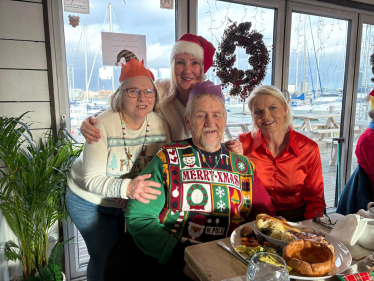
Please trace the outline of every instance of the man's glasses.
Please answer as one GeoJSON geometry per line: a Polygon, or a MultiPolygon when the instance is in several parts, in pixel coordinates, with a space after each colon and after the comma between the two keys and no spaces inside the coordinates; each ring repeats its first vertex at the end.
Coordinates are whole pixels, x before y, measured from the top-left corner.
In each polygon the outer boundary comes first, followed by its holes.
{"type": "Polygon", "coordinates": [[[315,218],[313,218],[313,221],[327,228],[332,229],[333,229],[333,227],[336,223],[337,222],[332,222],[329,216],[328,215],[321,212],[315,212],[316,214],[315,218]]]}
{"type": "Polygon", "coordinates": [[[142,91],[144,93],[145,97],[150,98],[154,97],[156,93],[156,90],[154,89],[146,89],[142,90],[135,88],[129,88],[125,90],[128,96],[132,98],[136,98],[140,97],[142,91]]]}

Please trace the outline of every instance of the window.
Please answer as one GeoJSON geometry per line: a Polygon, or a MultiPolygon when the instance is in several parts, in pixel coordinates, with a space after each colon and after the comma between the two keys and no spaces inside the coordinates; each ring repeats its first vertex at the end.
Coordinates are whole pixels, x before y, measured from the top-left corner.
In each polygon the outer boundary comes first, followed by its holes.
{"type": "Polygon", "coordinates": [[[368,102],[365,102],[365,99],[374,88],[374,83],[370,80],[374,76],[372,72],[372,67],[370,64],[370,57],[374,52],[374,23],[366,23],[364,22],[362,26],[361,45],[359,52],[360,59],[358,79],[357,93],[356,112],[354,120],[352,120],[352,124],[354,124],[353,133],[353,143],[352,156],[351,173],[353,173],[357,166],[357,160],[355,152],[357,142],[362,133],[367,129],[369,124],[371,120],[367,113],[370,109],[370,106],[368,102]]]}
{"type": "Polygon", "coordinates": [[[291,106],[295,129],[316,141],[320,150],[325,188],[325,199],[327,207],[333,207],[335,203],[335,195],[338,157],[337,152],[337,144],[333,141],[333,137],[340,137],[340,123],[342,107],[347,47],[348,21],[334,18],[293,12],[291,29],[288,86],[291,99],[291,106]]]}
{"type": "MultiPolygon", "coordinates": [[[[252,24],[250,31],[256,30],[264,35],[263,39],[269,51],[270,61],[267,70],[266,76],[262,84],[267,85],[272,84],[274,62],[273,58],[274,33],[275,27],[275,9],[254,6],[250,3],[246,4],[238,4],[227,1],[217,1],[213,0],[203,1],[198,1],[198,21],[197,30],[198,34],[204,37],[214,45],[217,51],[222,40],[222,36],[226,28],[234,22],[238,25],[242,22],[251,22],[252,24]]],[[[230,87],[223,90],[226,100],[226,105],[228,116],[228,123],[231,136],[226,136],[226,138],[235,137],[242,132],[243,122],[245,130],[251,127],[252,119],[246,101],[242,100],[239,96],[229,96],[230,87]]],[[[236,51],[237,58],[235,67],[242,70],[247,70],[249,66],[248,61],[248,56],[243,48],[237,46],[236,51]]],[[[216,84],[221,84],[219,79],[215,74],[213,66],[207,73],[207,78],[216,84]]]]}
{"type": "MultiPolygon", "coordinates": [[[[73,27],[70,23],[69,17],[76,16],[69,12],[62,12],[63,18],[67,73],[67,79],[69,98],[70,120],[71,131],[82,143],[84,139],[79,129],[83,120],[101,110],[109,107],[108,98],[118,88],[121,67],[115,67],[116,56],[112,57],[113,66],[103,65],[101,32],[107,32],[146,35],[147,66],[151,69],[156,79],[170,77],[170,53],[175,40],[175,9],[160,9],[160,1],[134,0],[114,0],[110,2],[97,0],[90,0],[90,14],[79,14],[79,26],[73,27]]],[[[84,276],[89,257],[83,238],[73,224],[68,223],[64,233],[68,237],[74,237],[76,244],[70,243],[68,256],[70,268],[70,280],[84,276]]]]}
{"type": "Polygon", "coordinates": [[[80,141],[84,140],[79,130],[81,123],[89,116],[109,106],[108,101],[109,96],[119,87],[119,79],[121,67],[114,67],[115,57],[112,66],[103,65],[102,52],[101,32],[107,32],[146,35],[147,65],[153,72],[156,78],[166,78],[170,76],[170,64],[169,59],[172,46],[175,42],[175,9],[161,9],[159,1],[131,0],[127,1],[117,0],[109,2],[95,0],[90,0],[90,14],[79,14],[79,24],[76,28],[69,24],[69,16],[72,16],[70,12],[63,12],[66,58],[68,77],[71,131],[80,141]]]}

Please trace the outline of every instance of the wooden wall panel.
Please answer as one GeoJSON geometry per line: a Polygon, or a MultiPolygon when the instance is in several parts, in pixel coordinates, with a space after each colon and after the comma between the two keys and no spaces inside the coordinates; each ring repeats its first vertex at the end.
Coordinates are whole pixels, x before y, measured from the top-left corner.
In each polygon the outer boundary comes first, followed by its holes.
{"type": "Polygon", "coordinates": [[[47,70],[46,56],[45,43],[43,42],[16,41],[9,40],[0,40],[0,68],[25,69],[40,69],[47,70]]]}
{"type": "Polygon", "coordinates": [[[15,117],[19,116],[27,111],[33,111],[26,115],[30,118],[25,118],[25,121],[35,122],[30,128],[35,129],[44,129],[51,128],[50,102],[6,102],[4,103],[0,103],[0,111],[2,116],[15,117]]]}
{"type": "Polygon", "coordinates": [[[16,39],[38,41],[45,41],[43,21],[43,14],[42,5],[37,3],[26,2],[10,1],[0,1],[0,38],[5,39],[16,39]]]}
{"type": "Polygon", "coordinates": [[[49,101],[48,82],[47,71],[18,70],[0,70],[0,101],[49,101]]]}
{"type": "Polygon", "coordinates": [[[10,1],[19,2],[24,2],[25,1],[35,3],[42,3],[42,0],[12,0],[10,1]]]}

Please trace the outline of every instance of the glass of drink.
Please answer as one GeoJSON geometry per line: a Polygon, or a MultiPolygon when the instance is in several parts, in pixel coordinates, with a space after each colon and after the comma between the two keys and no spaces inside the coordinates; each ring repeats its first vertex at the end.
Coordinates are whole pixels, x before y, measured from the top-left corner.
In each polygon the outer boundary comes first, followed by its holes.
{"type": "Polygon", "coordinates": [[[288,281],[290,280],[287,266],[285,260],[281,257],[275,254],[264,252],[260,252],[253,255],[249,263],[247,271],[247,281],[288,281]]]}

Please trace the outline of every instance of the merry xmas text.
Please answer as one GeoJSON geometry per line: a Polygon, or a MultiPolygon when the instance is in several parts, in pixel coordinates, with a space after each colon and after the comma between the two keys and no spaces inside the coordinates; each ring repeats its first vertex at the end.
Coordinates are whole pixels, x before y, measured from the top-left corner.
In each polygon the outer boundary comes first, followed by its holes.
{"type": "MultiPolygon", "coordinates": [[[[197,180],[202,181],[211,182],[211,171],[207,170],[188,170],[186,171],[182,171],[182,175],[183,179],[181,179],[185,182],[188,181],[195,181],[197,180]]],[[[214,182],[221,183],[231,184],[237,186],[235,187],[240,187],[239,179],[238,175],[226,172],[216,171],[214,171],[214,182]]]]}

